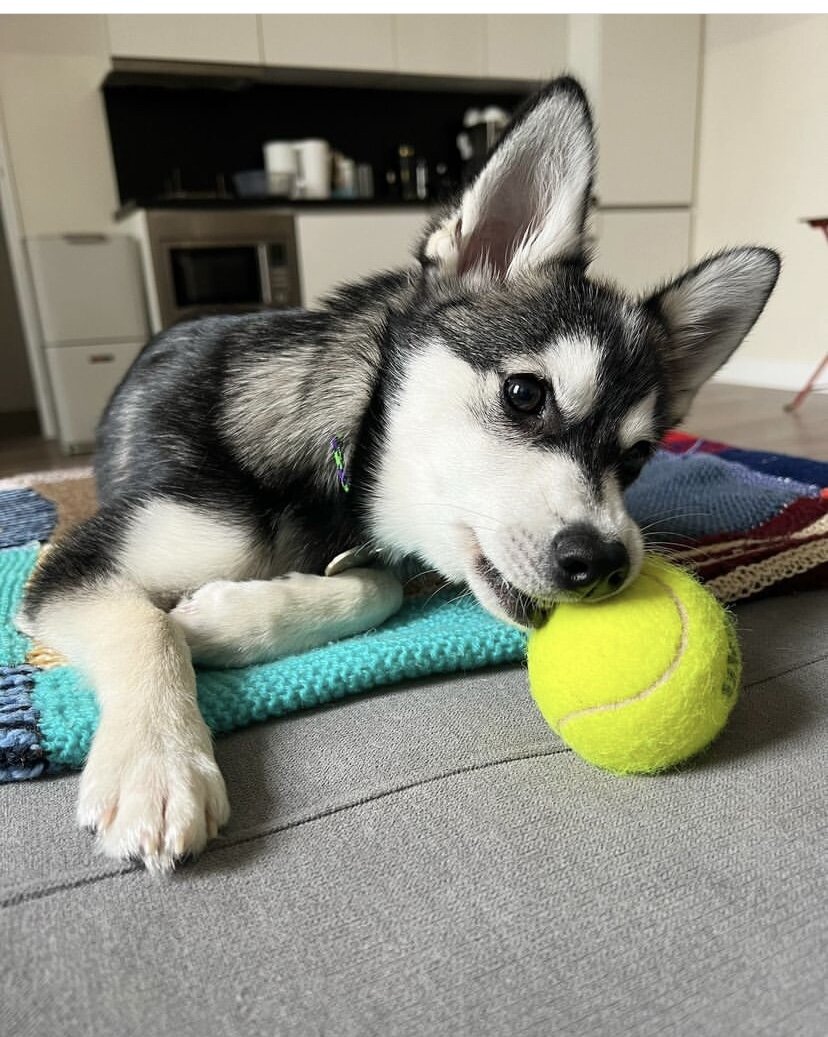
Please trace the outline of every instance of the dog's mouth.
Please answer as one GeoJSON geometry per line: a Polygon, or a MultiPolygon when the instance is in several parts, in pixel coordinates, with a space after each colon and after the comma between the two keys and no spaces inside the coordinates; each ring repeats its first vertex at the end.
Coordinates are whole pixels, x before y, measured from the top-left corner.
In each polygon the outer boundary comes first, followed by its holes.
{"type": "Polygon", "coordinates": [[[540,627],[545,622],[554,606],[550,603],[544,603],[523,592],[508,580],[486,556],[479,552],[474,562],[475,572],[480,577],[494,597],[498,606],[512,622],[522,627],[540,627]]]}

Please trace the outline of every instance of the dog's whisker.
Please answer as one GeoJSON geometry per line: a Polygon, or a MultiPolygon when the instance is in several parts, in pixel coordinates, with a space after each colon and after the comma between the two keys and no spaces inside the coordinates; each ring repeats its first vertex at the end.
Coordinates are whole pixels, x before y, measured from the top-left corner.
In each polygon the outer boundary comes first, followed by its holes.
{"type": "Polygon", "coordinates": [[[709,517],[712,513],[708,510],[703,511],[679,511],[671,513],[661,513],[653,517],[651,521],[639,527],[642,531],[650,528],[659,523],[681,519],[703,517],[709,517]]]}
{"type": "Polygon", "coordinates": [[[448,601],[441,607],[447,607],[463,599],[464,598],[472,596],[472,592],[467,588],[459,593],[448,601]]]}
{"type": "Polygon", "coordinates": [[[540,488],[541,492],[544,502],[549,509],[550,514],[558,517],[559,515],[558,511],[554,508],[547,494],[545,487],[541,486],[540,488]]]}
{"type": "Polygon", "coordinates": [[[655,542],[656,543],[646,544],[643,551],[648,555],[665,551],[672,553],[679,551],[689,546],[675,543],[655,542]]]}
{"type": "MultiPolygon", "coordinates": [[[[423,521],[418,519],[417,522],[418,527],[432,529],[445,529],[448,523],[433,521],[423,521]]],[[[496,534],[502,530],[495,527],[485,525],[481,523],[475,523],[475,530],[482,532],[496,534]]]]}
{"type": "Polygon", "coordinates": [[[441,575],[439,570],[435,568],[432,568],[423,570],[406,578],[403,585],[406,587],[417,580],[432,574],[441,575]]]}
{"type": "Polygon", "coordinates": [[[499,527],[504,524],[494,516],[483,513],[459,504],[439,501],[417,501],[415,506],[436,507],[449,508],[453,510],[459,510],[497,524],[499,527]]]}
{"type": "Polygon", "coordinates": [[[690,535],[669,530],[653,530],[651,531],[642,532],[642,537],[645,543],[653,542],[660,537],[688,541],[694,541],[696,538],[690,535]]]}
{"type": "Polygon", "coordinates": [[[430,594],[425,603],[426,608],[437,595],[442,593],[446,591],[446,586],[443,585],[439,586],[430,594]]]}

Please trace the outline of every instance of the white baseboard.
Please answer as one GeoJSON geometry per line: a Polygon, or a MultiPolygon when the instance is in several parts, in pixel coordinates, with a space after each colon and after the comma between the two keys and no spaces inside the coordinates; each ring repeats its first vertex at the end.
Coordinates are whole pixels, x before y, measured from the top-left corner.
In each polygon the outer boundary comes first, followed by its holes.
{"type": "MultiPolygon", "coordinates": [[[[801,389],[810,377],[818,362],[764,360],[736,356],[713,376],[713,381],[731,384],[794,391],[801,389]]],[[[823,389],[828,381],[828,376],[823,376],[821,382],[823,389]]]]}

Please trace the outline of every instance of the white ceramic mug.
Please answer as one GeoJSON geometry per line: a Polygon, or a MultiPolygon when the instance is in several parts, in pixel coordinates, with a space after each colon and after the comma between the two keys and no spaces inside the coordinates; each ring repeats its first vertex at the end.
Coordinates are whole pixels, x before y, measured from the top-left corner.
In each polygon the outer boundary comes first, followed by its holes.
{"type": "Polygon", "coordinates": [[[294,143],[290,141],[272,141],[266,143],[263,149],[269,191],[274,194],[294,196],[297,177],[297,157],[294,143]]]}
{"type": "Polygon", "coordinates": [[[319,139],[310,139],[295,142],[294,147],[296,156],[297,178],[297,197],[313,199],[328,199],[331,193],[331,166],[330,147],[327,141],[319,139]]]}

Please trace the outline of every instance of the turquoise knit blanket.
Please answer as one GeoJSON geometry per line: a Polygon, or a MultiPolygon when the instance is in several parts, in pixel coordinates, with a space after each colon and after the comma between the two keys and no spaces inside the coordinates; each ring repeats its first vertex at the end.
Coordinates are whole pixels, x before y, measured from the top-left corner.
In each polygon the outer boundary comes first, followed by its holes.
{"type": "MultiPolygon", "coordinates": [[[[521,660],[525,654],[525,635],[487,615],[469,595],[457,598],[455,592],[407,602],[397,615],[376,630],[274,662],[233,670],[197,670],[198,700],[208,726],[217,735],[302,708],[317,706],[384,685],[435,674],[521,660]]],[[[21,780],[57,770],[82,768],[99,716],[94,694],[77,670],[67,665],[42,670],[24,662],[32,643],[15,629],[12,621],[20,602],[24,584],[39,552],[37,544],[0,551],[0,780],[21,780]]]]}

